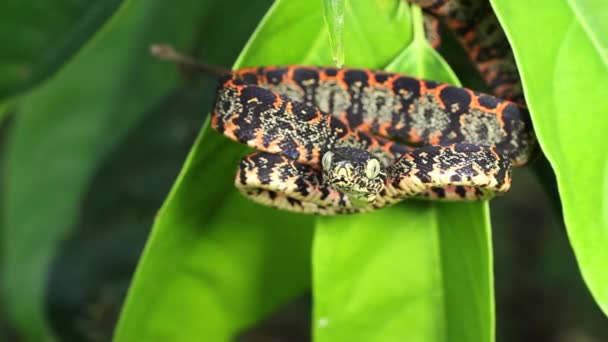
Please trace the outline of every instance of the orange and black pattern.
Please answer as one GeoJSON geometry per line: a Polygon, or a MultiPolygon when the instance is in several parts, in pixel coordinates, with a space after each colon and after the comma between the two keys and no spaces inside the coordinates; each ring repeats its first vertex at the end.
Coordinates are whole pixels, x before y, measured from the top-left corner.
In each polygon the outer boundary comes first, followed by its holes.
{"type": "MultiPolygon", "coordinates": [[[[488,0],[407,0],[418,5],[426,12],[441,19],[455,35],[467,52],[470,58],[476,65],[494,95],[501,98],[513,101],[521,105],[525,105],[523,92],[514,57],[506,36],[488,0]]],[[[432,31],[437,29],[437,25],[432,26],[428,25],[426,31],[432,45],[437,43],[437,33],[432,31]]]]}
{"type": "Polygon", "coordinates": [[[512,102],[463,88],[386,72],[361,69],[345,69],[291,66],[287,67],[261,67],[238,70],[222,81],[219,87],[212,119],[213,128],[231,139],[248,145],[260,151],[243,159],[236,179],[236,186],[247,196],[260,203],[297,212],[324,214],[350,213],[373,210],[410,197],[427,197],[435,199],[472,200],[490,197],[508,190],[510,183],[510,165],[523,165],[528,160],[534,141],[527,112],[512,102]],[[356,205],[347,196],[325,184],[321,174],[320,160],[326,152],[339,147],[352,147],[367,151],[382,161],[387,168],[385,187],[374,202],[364,206],[356,205]]]}

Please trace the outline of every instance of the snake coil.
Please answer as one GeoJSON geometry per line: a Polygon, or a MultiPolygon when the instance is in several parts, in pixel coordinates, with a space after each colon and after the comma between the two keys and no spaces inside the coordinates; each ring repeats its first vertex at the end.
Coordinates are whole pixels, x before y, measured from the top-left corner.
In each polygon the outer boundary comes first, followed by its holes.
{"type": "Polygon", "coordinates": [[[498,23],[487,2],[458,0],[416,0],[426,12],[442,19],[456,34],[494,93],[505,99],[446,84],[385,72],[362,69],[303,66],[260,67],[237,70],[220,81],[212,118],[212,127],[230,139],[248,145],[259,151],[242,158],[234,184],[244,195],[261,204],[296,212],[328,215],[371,211],[411,197],[450,200],[474,200],[490,198],[509,189],[511,166],[521,166],[529,160],[535,141],[528,113],[523,104],[523,97],[512,54],[498,23]]]}
{"type": "Polygon", "coordinates": [[[426,197],[439,199],[468,200],[488,198],[508,190],[510,183],[510,167],[522,165],[528,160],[534,141],[527,112],[515,103],[455,86],[379,71],[374,72],[364,69],[344,69],[292,66],[288,67],[262,67],[238,70],[220,83],[212,119],[212,127],[230,139],[246,144],[260,151],[244,158],[240,164],[236,185],[248,197],[263,204],[298,212],[325,214],[351,213],[376,209],[409,197],[426,197]],[[371,196],[366,197],[365,193],[373,180],[365,175],[365,164],[374,159],[386,169],[382,187],[371,196]],[[321,159],[329,152],[349,162],[351,166],[335,163],[336,170],[324,168],[322,173],[321,159]],[[341,173],[342,180],[348,184],[347,188],[328,183],[330,172],[341,173]]]}

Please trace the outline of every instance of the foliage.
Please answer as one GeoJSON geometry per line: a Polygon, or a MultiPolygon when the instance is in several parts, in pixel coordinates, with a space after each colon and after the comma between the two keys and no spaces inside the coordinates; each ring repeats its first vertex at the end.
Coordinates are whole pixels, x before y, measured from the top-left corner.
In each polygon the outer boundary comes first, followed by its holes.
{"type": "MultiPolygon", "coordinates": [[[[148,56],[148,45],[166,41],[211,63],[234,63],[233,68],[273,64],[305,64],[328,65],[343,61],[348,66],[380,68],[455,84],[460,83],[446,61],[424,41],[420,8],[398,0],[344,1],[276,0],[258,24],[270,1],[254,2],[242,0],[227,2],[180,0],[168,5],[159,0],[91,3],[74,0],[36,6],[30,1],[0,4],[0,40],[5,48],[0,54],[0,120],[8,114],[0,159],[2,182],[2,308],[18,335],[35,342],[53,335],[48,318],[48,285],[52,267],[69,239],[77,236],[85,200],[104,188],[92,186],[100,165],[117,150],[151,113],[181,110],[192,113],[208,112],[213,93],[213,80],[202,81],[148,56]],[[182,94],[199,93],[200,100],[181,103],[182,94]],[[15,45],[12,31],[24,43],[15,45]],[[257,27],[245,45],[245,38],[257,27]]],[[[237,161],[250,150],[211,131],[207,119],[156,217],[114,334],[117,341],[147,340],[229,340],[260,321],[286,303],[311,291],[313,300],[312,333],[315,341],[347,341],[356,340],[493,341],[495,333],[494,275],[488,203],[444,204],[411,201],[370,214],[319,218],[281,212],[253,204],[237,194],[232,184],[237,161]]],[[[601,18],[608,13],[608,7],[599,0],[536,2],[524,5],[513,1],[491,0],[513,46],[538,140],[556,175],[568,235],[585,282],[602,310],[608,311],[608,273],[603,263],[608,258],[608,145],[600,143],[608,126],[608,107],[601,97],[608,92],[608,27],[601,18]]]]}
{"type": "Polygon", "coordinates": [[[62,1],[39,3],[32,1],[5,1],[0,6],[0,11],[3,19],[0,23],[0,44],[3,48],[3,52],[0,56],[0,98],[25,90],[48,77],[63,64],[67,62],[76,51],[86,42],[92,40],[92,36],[107,19],[119,8],[123,1],[119,0],[111,0],[100,2],[92,2],[81,0],[75,1],[62,1]],[[14,36],[19,37],[19,41],[15,45],[14,36]]]}
{"type": "Polygon", "coordinates": [[[608,58],[605,38],[608,28],[599,18],[608,14],[608,7],[599,0],[536,2],[525,10],[509,1],[494,0],[493,3],[513,46],[532,116],[534,127],[543,151],[551,163],[557,178],[564,217],[570,240],[586,283],[603,311],[608,315],[608,269],[604,263],[608,258],[608,156],[608,144],[601,143],[608,125],[608,103],[604,100],[608,90],[608,58]],[[544,10],[533,20],[524,20],[522,16],[531,11],[535,13],[544,5],[549,6],[549,10],[544,10]],[[534,38],[530,38],[522,32],[535,32],[534,38]]]}

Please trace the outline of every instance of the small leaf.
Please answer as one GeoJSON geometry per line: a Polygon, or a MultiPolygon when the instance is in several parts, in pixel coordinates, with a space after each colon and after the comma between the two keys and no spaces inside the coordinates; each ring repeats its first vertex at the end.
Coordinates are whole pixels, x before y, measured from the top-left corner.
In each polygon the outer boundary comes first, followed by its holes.
{"type": "MultiPolygon", "coordinates": [[[[400,55],[391,62],[385,69],[389,71],[398,71],[407,72],[412,75],[419,75],[428,79],[436,81],[444,82],[460,86],[460,82],[452,70],[442,57],[428,43],[423,30],[415,29],[413,38],[410,44],[402,51],[400,55]]],[[[423,23],[422,11],[419,6],[412,5],[412,25],[416,28],[422,27],[423,23]]]]}
{"type": "Polygon", "coordinates": [[[329,36],[329,41],[332,54],[332,59],[337,67],[342,67],[344,64],[344,39],[343,35],[344,21],[344,12],[345,0],[323,0],[323,6],[325,22],[328,28],[329,36]]]}

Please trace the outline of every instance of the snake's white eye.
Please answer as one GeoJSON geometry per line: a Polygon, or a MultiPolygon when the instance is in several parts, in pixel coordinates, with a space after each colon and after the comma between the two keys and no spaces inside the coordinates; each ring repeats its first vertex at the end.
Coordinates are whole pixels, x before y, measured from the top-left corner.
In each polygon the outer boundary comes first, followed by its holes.
{"type": "Polygon", "coordinates": [[[330,169],[332,161],[333,155],[334,154],[330,151],[329,151],[325,153],[322,159],[322,167],[327,170],[330,169]]]}
{"type": "Polygon", "coordinates": [[[379,160],[375,159],[370,159],[367,163],[365,173],[366,171],[366,176],[371,179],[371,178],[375,178],[380,172],[380,164],[379,160]]]}

